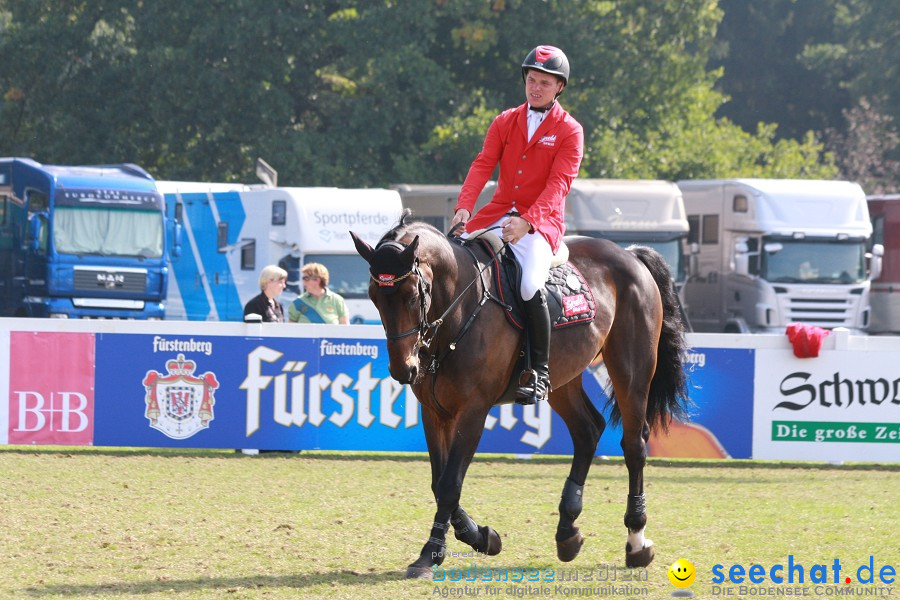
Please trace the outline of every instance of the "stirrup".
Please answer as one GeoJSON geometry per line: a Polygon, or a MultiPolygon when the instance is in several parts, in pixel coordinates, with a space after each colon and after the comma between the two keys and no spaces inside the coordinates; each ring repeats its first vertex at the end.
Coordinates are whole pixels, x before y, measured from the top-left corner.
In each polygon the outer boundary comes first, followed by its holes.
{"type": "Polygon", "coordinates": [[[549,388],[549,381],[545,381],[542,387],[541,380],[536,370],[524,370],[520,375],[519,382],[519,386],[516,391],[515,403],[525,406],[533,405],[537,402],[548,398],[549,388]],[[531,379],[528,383],[521,383],[525,375],[531,379]],[[539,397],[539,390],[541,393],[539,397]]]}

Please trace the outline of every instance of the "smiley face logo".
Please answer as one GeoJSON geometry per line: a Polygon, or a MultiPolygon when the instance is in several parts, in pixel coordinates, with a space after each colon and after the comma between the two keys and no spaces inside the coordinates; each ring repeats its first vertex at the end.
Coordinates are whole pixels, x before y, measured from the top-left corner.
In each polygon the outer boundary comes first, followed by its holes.
{"type": "Polygon", "coordinates": [[[696,577],[696,570],[693,564],[689,561],[685,559],[679,559],[672,564],[668,570],[668,578],[673,585],[678,588],[687,588],[693,583],[696,577]]]}

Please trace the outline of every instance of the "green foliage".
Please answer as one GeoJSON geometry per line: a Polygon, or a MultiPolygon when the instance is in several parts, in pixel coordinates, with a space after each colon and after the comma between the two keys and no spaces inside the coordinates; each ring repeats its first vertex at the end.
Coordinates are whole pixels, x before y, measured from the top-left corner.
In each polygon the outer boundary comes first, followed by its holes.
{"type": "Polygon", "coordinates": [[[720,103],[721,95],[706,88],[698,87],[693,94],[694,102],[686,104],[683,113],[669,115],[669,120],[658,130],[651,131],[644,135],[627,129],[617,132],[609,130],[594,140],[590,146],[588,169],[594,168],[597,176],[607,178],[659,178],[672,180],[687,179],[740,177],[810,178],[832,178],[837,172],[826,155],[821,162],[823,145],[809,135],[801,142],[790,140],[775,140],[776,125],[761,124],[753,135],[725,119],[710,120],[710,108],[720,103]]]}
{"type": "MultiPolygon", "coordinates": [[[[444,183],[462,181],[494,114],[524,101],[519,64],[529,49],[542,42],[563,47],[572,62],[572,81],[560,100],[586,128],[586,153],[582,174],[592,176],[670,178],[739,175],[828,176],[835,173],[831,158],[805,133],[785,136],[776,115],[746,130],[715,113],[728,98],[713,89],[722,72],[707,67],[723,11],[709,0],[633,0],[626,2],[587,0],[435,0],[428,2],[289,0],[261,4],[253,0],[178,4],[137,0],[96,0],[90,3],[49,0],[0,0],[0,145],[0,154],[33,156],[44,162],[77,163],[137,162],[162,179],[252,180],[255,157],[263,157],[277,169],[286,185],[382,186],[396,182],[444,183]]],[[[855,45],[844,53],[859,55],[863,46],[855,45]]],[[[828,6],[851,4],[830,0],[828,6]]]]}
{"type": "Polygon", "coordinates": [[[859,181],[869,193],[900,188],[898,138],[900,79],[900,3],[869,0],[721,0],[725,13],[710,65],[724,67],[724,75],[717,85],[732,98],[717,112],[752,132],[760,121],[779,123],[776,140],[802,139],[811,131],[826,142],[827,153],[835,157],[841,178],[859,181]]]}
{"type": "Polygon", "coordinates": [[[834,43],[844,37],[841,29],[834,21],[836,0],[721,0],[724,16],[717,35],[717,43],[710,65],[715,68],[723,67],[723,75],[718,87],[730,97],[717,114],[728,118],[748,131],[754,131],[760,121],[779,123],[779,137],[800,139],[808,130],[823,132],[827,126],[841,121],[841,111],[851,103],[851,95],[841,83],[847,76],[845,68],[821,68],[805,54],[810,46],[834,43]]]}
{"type": "Polygon", "coordinates": [[[900,147],[900,133],[891,116],[878,111],[865,98],[861,98],[858,106],[845,112],[847,127],[845,132],[828,130],[829,145],[835,149],[842,176],[860,183],[869,194],[883,194],[895,192],[900,186],[900,157],[897,152],[900,147]]]}

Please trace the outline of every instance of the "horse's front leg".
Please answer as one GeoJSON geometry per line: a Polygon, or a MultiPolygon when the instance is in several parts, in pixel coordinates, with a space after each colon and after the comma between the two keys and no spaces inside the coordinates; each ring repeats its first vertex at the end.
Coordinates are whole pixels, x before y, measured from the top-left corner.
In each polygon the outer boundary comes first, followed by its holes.
{"type": "MultiPolygon", "coordinates": [[[[431,489],[436,501],[438,494],[438,483],[447,463],[448,459],[450,440],[447,436],[447,428],[442,425],[441,418],[428,405],[422,404],[422,411],[423,427],[431,465],[431,489]]],[[[438,509],[428,539],[423,547],[417,560],[408,566],[406,578],[423,578],[430,579],[432,575],[432,567],[442,564],[445,557],[446,545],[446,533],[449,527],[449,514],[443,516],[438,509]]]]}
{"type": "Polygon", "coordinates": [[[480,526],[472,520],[462,507],[458,505],[450,517],[456,539],[469,545],[477,552],[492,556],[498,554],[502,548],[502,543],[498,533],[492,528],[488,526],[480,526]]]}
{"type": "Polygon", "coordinates": [[[476,550],[494,555],[500,551],[500,538],[493,529],[477,526],[459,505],[463,479],[482,435],[486,411],[477,410],[449,419],[443,420],[431,410],[423,410],[423,424],[432,461],[432,485],[437,507],[429,538],[423,547],[418,559],[408,566],[406,578],[431,578],[433,567],[442,564],[446,554],[446,532],[452,519],[457,538],[473,546],[476,550]],[[449,448],[445,455],[443,448],[449,448]],[[441,456],[446,456],[446,460],[441,460],[441,456]]]}

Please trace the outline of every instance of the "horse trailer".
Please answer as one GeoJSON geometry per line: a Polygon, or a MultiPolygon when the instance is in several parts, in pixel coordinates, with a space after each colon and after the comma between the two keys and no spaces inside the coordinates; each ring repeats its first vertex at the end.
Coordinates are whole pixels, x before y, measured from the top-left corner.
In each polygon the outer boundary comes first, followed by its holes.
{"type": "Polygon", "coordinates": [[[167,319],[242,321],[244,304],[259,293],[259,274],[266,265],[277,264],[288,272],[287,288],[279,300],[286,305],[303,292],[300,271],[302,265],[311,262],[321,263],[330,271],[329,289],[345,297],[351,323],[379,323],[376,311],[368,297],[369,274],[366,264],[357,254],[349,234],[352,230],[371,243],[377,243],[382,233],[398,221],[401,211],[400,197],[395,191],[384,189],[296,188],[238,184],[160,181],[156,184],[164,196],[167,214],[181,226],[186,238],[181,256],[172,257],[167,319]]]}
{"type": "Polygon", "coordinates": [[[869,332],[879,334],[900,334],[900,194],[868,196],[867,201],[873,227],[873,232],[871,248],[875,248],[877,244],[882,245],[884,251],[882,270],[879,277],[873,279],[870,296],[871,308],[871,319],[869,332]]]}

